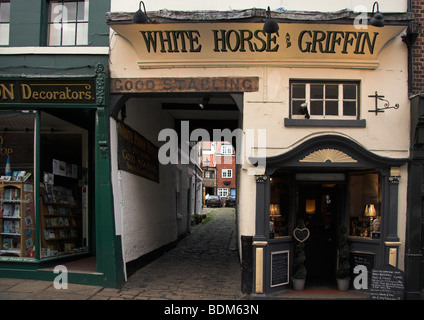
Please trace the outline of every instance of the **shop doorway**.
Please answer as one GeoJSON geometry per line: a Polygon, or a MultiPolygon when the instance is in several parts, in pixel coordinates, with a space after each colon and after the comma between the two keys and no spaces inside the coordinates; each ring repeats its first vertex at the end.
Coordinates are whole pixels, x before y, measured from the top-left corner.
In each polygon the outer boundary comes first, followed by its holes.
{"type": "Polygon", "coordinates": [[[298,220],[303,219],[307,228],[309,229],[310,235],[305,244],[305,251],[306,257],[305,264],[308,282],[313,285],[333,285],[335,282],[335,278],[337,255],[337,231],[341,223],[341,219],[343,211],[344,195],[344,185],[336,183],[300,183],[297,188],[298,196],[298,220]]]}
{"type": "Polygon", "coordinates": [[[94,172],[89,168],[94,168],[94,129],[95,112],[87,109],[73,110],[50,109],[41,111],[40,120],[40,186],[41,190],[40,211],[41,259],[63,258],[67,260],[61,263],[68,267],[69,260],[69,272],[92,273],[97,271],[96,261],[94,199],[94,172]]]}

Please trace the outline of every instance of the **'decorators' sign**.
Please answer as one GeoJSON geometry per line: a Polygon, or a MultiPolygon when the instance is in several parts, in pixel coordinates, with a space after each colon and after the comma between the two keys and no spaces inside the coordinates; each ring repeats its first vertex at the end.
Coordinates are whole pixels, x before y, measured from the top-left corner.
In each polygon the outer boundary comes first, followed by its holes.
{"type": "Polygon", "coordinates": [[[159,183],[159,172],[158,149],[155,145],[130,127],[119,121],[118,126],[118,170],[123,170],[132,173],[150,180],[159,183]]]}
{"type": "Polygon", "coordinates": [[[370,289],[371,299],[376,300],[404,300],[404,273],[399,269],[395,267],[390,265],[386,265],[386,266],[378,268],[373,269],[372,272],[371,285],[370,289]]]}
{"type": "Polygon", "coordinates": [[[0,103],[14,103],[37,104],[61,104],[65,103],[72,104],[95,104],[96,102],[95,84],[94,80],[56,80],[0,80],[0,103]]]}
{"type": "Polygon", "coordinates": [[[238,23],[189,23],[167,24],[110,24],[111,28],[130,42],[138,55],[140,68],[198,67],[217,66],[236,66],[269,64],[273,65],[300,66],[318,66],[358,68],[374,68],[378,66],[377,58],[380,52],[389,41],[405,30],[405,26],[387,26],[380,28],[370,26],[366,29],[355,29],[354,25],[318,24],[280,23],[278,34],[266,34],[262,31],[263,23],[238,23]]]}

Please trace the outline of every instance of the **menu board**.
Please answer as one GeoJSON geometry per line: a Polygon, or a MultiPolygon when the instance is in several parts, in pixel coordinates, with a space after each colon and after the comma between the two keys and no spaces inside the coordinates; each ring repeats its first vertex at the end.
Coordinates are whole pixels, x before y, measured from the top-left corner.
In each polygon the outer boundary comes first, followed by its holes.
{"type": "Polygon", "coordinates": [[[404,272],[397,268],[391,265],[386,265],[386,266],[373,269],[372,274],[370,292],[372,300],[404,300],[404,272]]]}
{"type": "Polygon", "coordinates": [[[289,250],[276,252],[271,253],[271,287],[273,287],[288,284],[289,282],[289,250]]]}

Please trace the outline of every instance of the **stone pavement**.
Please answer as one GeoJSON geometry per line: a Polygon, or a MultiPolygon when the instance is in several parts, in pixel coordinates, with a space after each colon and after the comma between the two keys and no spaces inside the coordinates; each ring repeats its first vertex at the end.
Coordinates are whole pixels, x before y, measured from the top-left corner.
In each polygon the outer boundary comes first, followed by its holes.
{"type": "Polygon", "coordinates": [[[15,279],[0,279],[0,300],[234,300],[247,299],[240,290],[241,286],[241,270],[235,243],[235,214],[233,208],[220,208],[218,209],[204,209],[215,215],[208,223],[194,226],[191,234],[181,240],[174,249],[167,252],[129,277],[127,282],[119,289],[115,289],[83,285],[69,284],[68,289],[56,290],[52,282],[15,279]]]}

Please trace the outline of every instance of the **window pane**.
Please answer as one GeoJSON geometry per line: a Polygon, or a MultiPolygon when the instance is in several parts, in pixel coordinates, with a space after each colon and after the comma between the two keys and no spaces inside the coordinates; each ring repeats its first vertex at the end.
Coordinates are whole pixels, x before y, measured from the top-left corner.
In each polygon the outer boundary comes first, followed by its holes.
{"type": "Polygon", "coordinates": [[[10,20],[10,3],[4,2],[5,3],[0,3],[0,22],[9,22],[10,20]]]}
{"type": "Polygon", "coordinates": [[[51,24],[50,23],[48,33],[49,31],[48,40],[48,45],[52,45],[53,46],[62,44],[60,43],[61,33],[61,24],[51,24]]]}
{"type": "Polygon", "coordinates": [[[61,22],[62,18],[62,4],[57,1],[51,1],[50,4],[50,9],[49,22],[53,22],[57,23],[61,22]]]}
{"type": "Polygon", "coordinates": [[[0,24],[0,45],[8,45],[9,43],[9,24],[0,24]]]}
{"type": "Polygon", "coordinates": [[[326,99],[338,99],[338,85],[326,85],[325,88],[325,95],[326,99]]]}
{"type": "Polygon", "coordinates": [[[310,87],[310,92],[311,90],[310,97],[312,99],[323,99],[323,85],[318,85],[312,84],[310,87]]]}
{"type": "Polygon", "coordinates": [[[338,114],[338,101],[326,101],[325,106],[326,106],[325,113],[327,115],[332,115],[337,116],[338,114]]]}
{"type": "Polygon", "coordinates": [[[293,84],[292,87],[292,98],[299,99],[305,99],[305,84],[293,84]]]}
{"type": "Polygon", "coordinates": [[[74,2],[65,2],[63,5],[63,21],[66,22],[71,22],[76,21],[76,8],[77,10],[76,3],[74,2]]]}
{"type": "Polygon", "coordinates": [[[79,23],[77,26],[77,45],[87,45],[88,43],[88,23],[79,23]]]}
{"type": "Polygon", "coordinates": [[[62,39],[62,45],[75,45],[75,29],[76,25],[72,23],[67,23],[69,24],[63,24],[62,39]]]}
{"type": "Polygon", "coordinates": [[[82,1],[78,2],[78,7],[77,20],[80,21],[88,21],[88,8],[89,8],[88,4],[88,0],[86,1],[82,1]]]}
{"type": "Polygon", "coordinates": [[[348,116],[356,116],[356,101],[344,101],[343,104],[343,115],[348,116]]]}
{"type": "Polygon", "coordinates": [[[356,99],[356,85],[345,85],[347,84],[343,85],[343,98],[346,99],[356,99]]]}
{"type": "Polygon", "coordinates": [[[300,112],[300,108],[301,104],[305,103],[305,100],[300,100],[298,101],[292,101],[292,114],[295,115],[301,115],[302,113],[300,112]]]}
{"type": "Polygon", "coordinates": [[[310,114],[313,115],[323,115],[323,101],[311,101],[310,114]]]}

